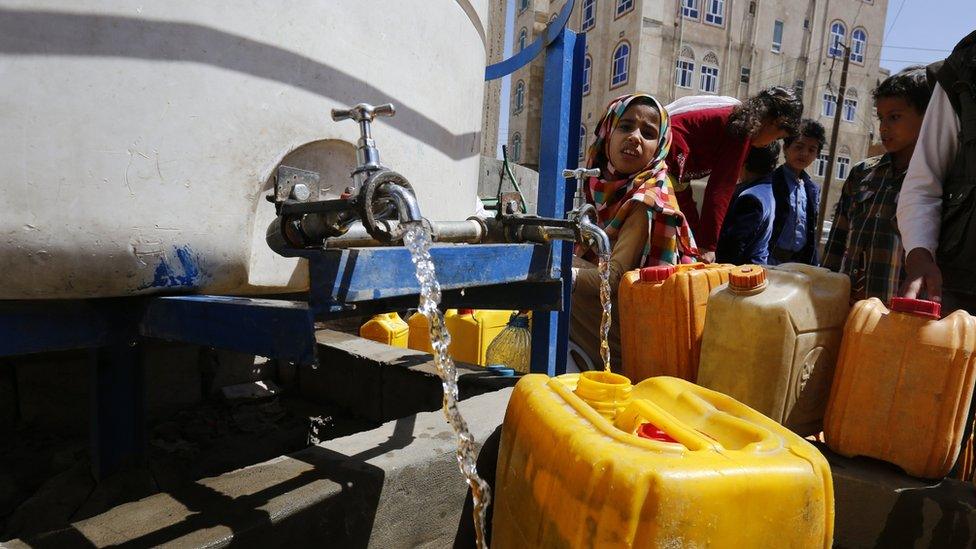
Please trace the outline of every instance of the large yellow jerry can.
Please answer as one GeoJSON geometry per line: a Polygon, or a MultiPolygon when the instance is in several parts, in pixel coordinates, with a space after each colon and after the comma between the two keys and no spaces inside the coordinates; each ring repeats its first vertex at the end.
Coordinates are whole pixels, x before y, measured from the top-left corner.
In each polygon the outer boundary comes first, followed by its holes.
{"type": "Polygon", "coordinates": [[[849,316],[826,413],[824,431],[827,444],[837,453],[847,456],[862,455],[881,459],[897,465],[912,475],[925,478],[941,478],[949,472],[957,458],[973,391],[976,360],[976,319],[960,309],[939,321],[939,304],[893,297],[890,310],[876,298],[856,302],[849,316]]]}
{"type": "MultiPolygon", "coordinates": [[[[452,339],[448,351],[454,360],[486,366],[486,351],[491,342],[506,326],[511,315],[515,311],[503,310],[448,309],[445,313],[445,325],[452,339]]],[[[423,314],[418,312],[410,316],[408,323],[410,325],[409,348],[431,353],[432,349],[429,336],[429,324],[423,314]]]]}
{"type": "Polygon", "coordinates": [[[709,293],[716,287],[726,282],[732,265],[695,263],[675,266],[650,267],[625,273],[619,285],[618,298],[622,361],[622,372],[634,382],[654,376],[667,375],[695,381],[698,369],[701,339],[709,293]]]}
{"type": "Polygon", "coordinates": [[[831,476],[827,461],[811,444],[773,421],[729,397],[673,377],[654,377],[631,387],[625,377],[601,371],[553,378],[537,374],[526,375],[517,383],[506,412],[497,466],[491,545],[496,548],[551,547],[778,547],[829,548],[832,542],[834,508],[831,476]],[[607,398],[598,411],[574,391],[575,382],[591,402],[607,398]]]}
{"type": "Polygon", "coordinates": [[[408,336],[409,328],[407,323],[403,321],[396,312],[390,312],[376,315],[362,325],[359,332],[361,337],[396,347],[406,348],[408,343],[408,336]]]}
{"type": "Polygon", "coordinates": [[[790,263],[775,267],[741,266],[731,271],[728,285],[718,288],[710,297],[702,344],[702,350],[697,383],[732,397],[804,436],[818,433],[822,427],[822,420],[845,321],[850,308],[849,300],[850,284],[848,277],[819,267],[790,263]]]}

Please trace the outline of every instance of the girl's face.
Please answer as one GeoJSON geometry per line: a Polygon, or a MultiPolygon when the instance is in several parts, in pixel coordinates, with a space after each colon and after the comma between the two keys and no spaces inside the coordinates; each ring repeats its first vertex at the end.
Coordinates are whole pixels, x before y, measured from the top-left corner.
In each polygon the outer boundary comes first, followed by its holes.
{"type": "Polygon", "coordinates": [[[758,131],[752,137],[750,141],[751,146],[759,148],[768,146],[773,142],[788,135],[787,122],[784,118],[780,118],[766,117],[758,131]]]}
{"type": "Polygon", "coordinates": [[[622,175],[631,175],[638,172],[646,167],[654,157],[657,152],[659,135],[660,118],[656,109],[647,104],[639,103],[628,107],[610,135],[608,146],[608,157],[614,168],[622,175]]]}

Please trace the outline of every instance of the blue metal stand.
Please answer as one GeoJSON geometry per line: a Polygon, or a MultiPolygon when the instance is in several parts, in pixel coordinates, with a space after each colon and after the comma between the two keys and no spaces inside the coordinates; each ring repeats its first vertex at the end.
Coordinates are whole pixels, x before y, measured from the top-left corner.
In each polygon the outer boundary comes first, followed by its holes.
{"type": "MultiPolygon", "coordinates": [[[[575,189],[570,188],[562,177],[562,170],[575,168],[579,150],[578,129],[580,125],[582,70],[585,52],[585,34],[578,34],[565,27],[575,2],[571,0],[566,2],[561,12],[549,26],[546,33],[515,56],[486,68],[486,80],[496,79],[511,73],[532,61],[542,50],[546,50],[545,73],[543,86],[538,198],[537,209],[540,216],[562,218],[572,207],[572,196],[575,189]]],[[[562,305],[559,311],[533,315],[531,371],[557,375],[565,372],[568,351],[572,247],[570,243],[560,242],[552,245],[552,276],[562,279],[562,305]]]]}

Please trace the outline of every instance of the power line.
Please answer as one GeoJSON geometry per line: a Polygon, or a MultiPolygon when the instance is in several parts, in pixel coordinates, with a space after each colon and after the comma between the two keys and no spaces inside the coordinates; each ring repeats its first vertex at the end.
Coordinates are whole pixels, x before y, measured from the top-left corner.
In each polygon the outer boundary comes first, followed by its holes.
{"type": "MultiPolygon", "coordinates": [[[[902,0],[898,10],[895,15],[893,19],[892,23],[885,32],[884,39],[886,41],[896,24],[902,10],[907,1],[908,0],[902,0]]],[[[884,42],[883,40],[882,46],[884,42]]]]}
{"type": "Polygon", "coordinates": [[[922,51],[941,52],[948,53],[952,51],[948,49],[926,48],[915,47],[899,46],[894,46],[888,45],[886,46],[882,45],[876,47],[886,47],[892,49],[896,49],[915,50],[922,51]]]}

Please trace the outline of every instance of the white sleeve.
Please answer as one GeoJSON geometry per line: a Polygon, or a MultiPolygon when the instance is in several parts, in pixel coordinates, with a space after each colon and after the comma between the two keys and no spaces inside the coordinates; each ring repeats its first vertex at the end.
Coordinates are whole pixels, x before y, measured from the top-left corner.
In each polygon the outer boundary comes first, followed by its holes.
{"type": "Polygon", "coordinates": [[[937,83],[925,113],[919,136],[902,187],[897,206],[897,223],[906,253],[918,247],[928,249],[934,256],[937,248],[940,228],[943,186],[944,179],[957,152],[960,123],[944,90],[937,83]]]}

